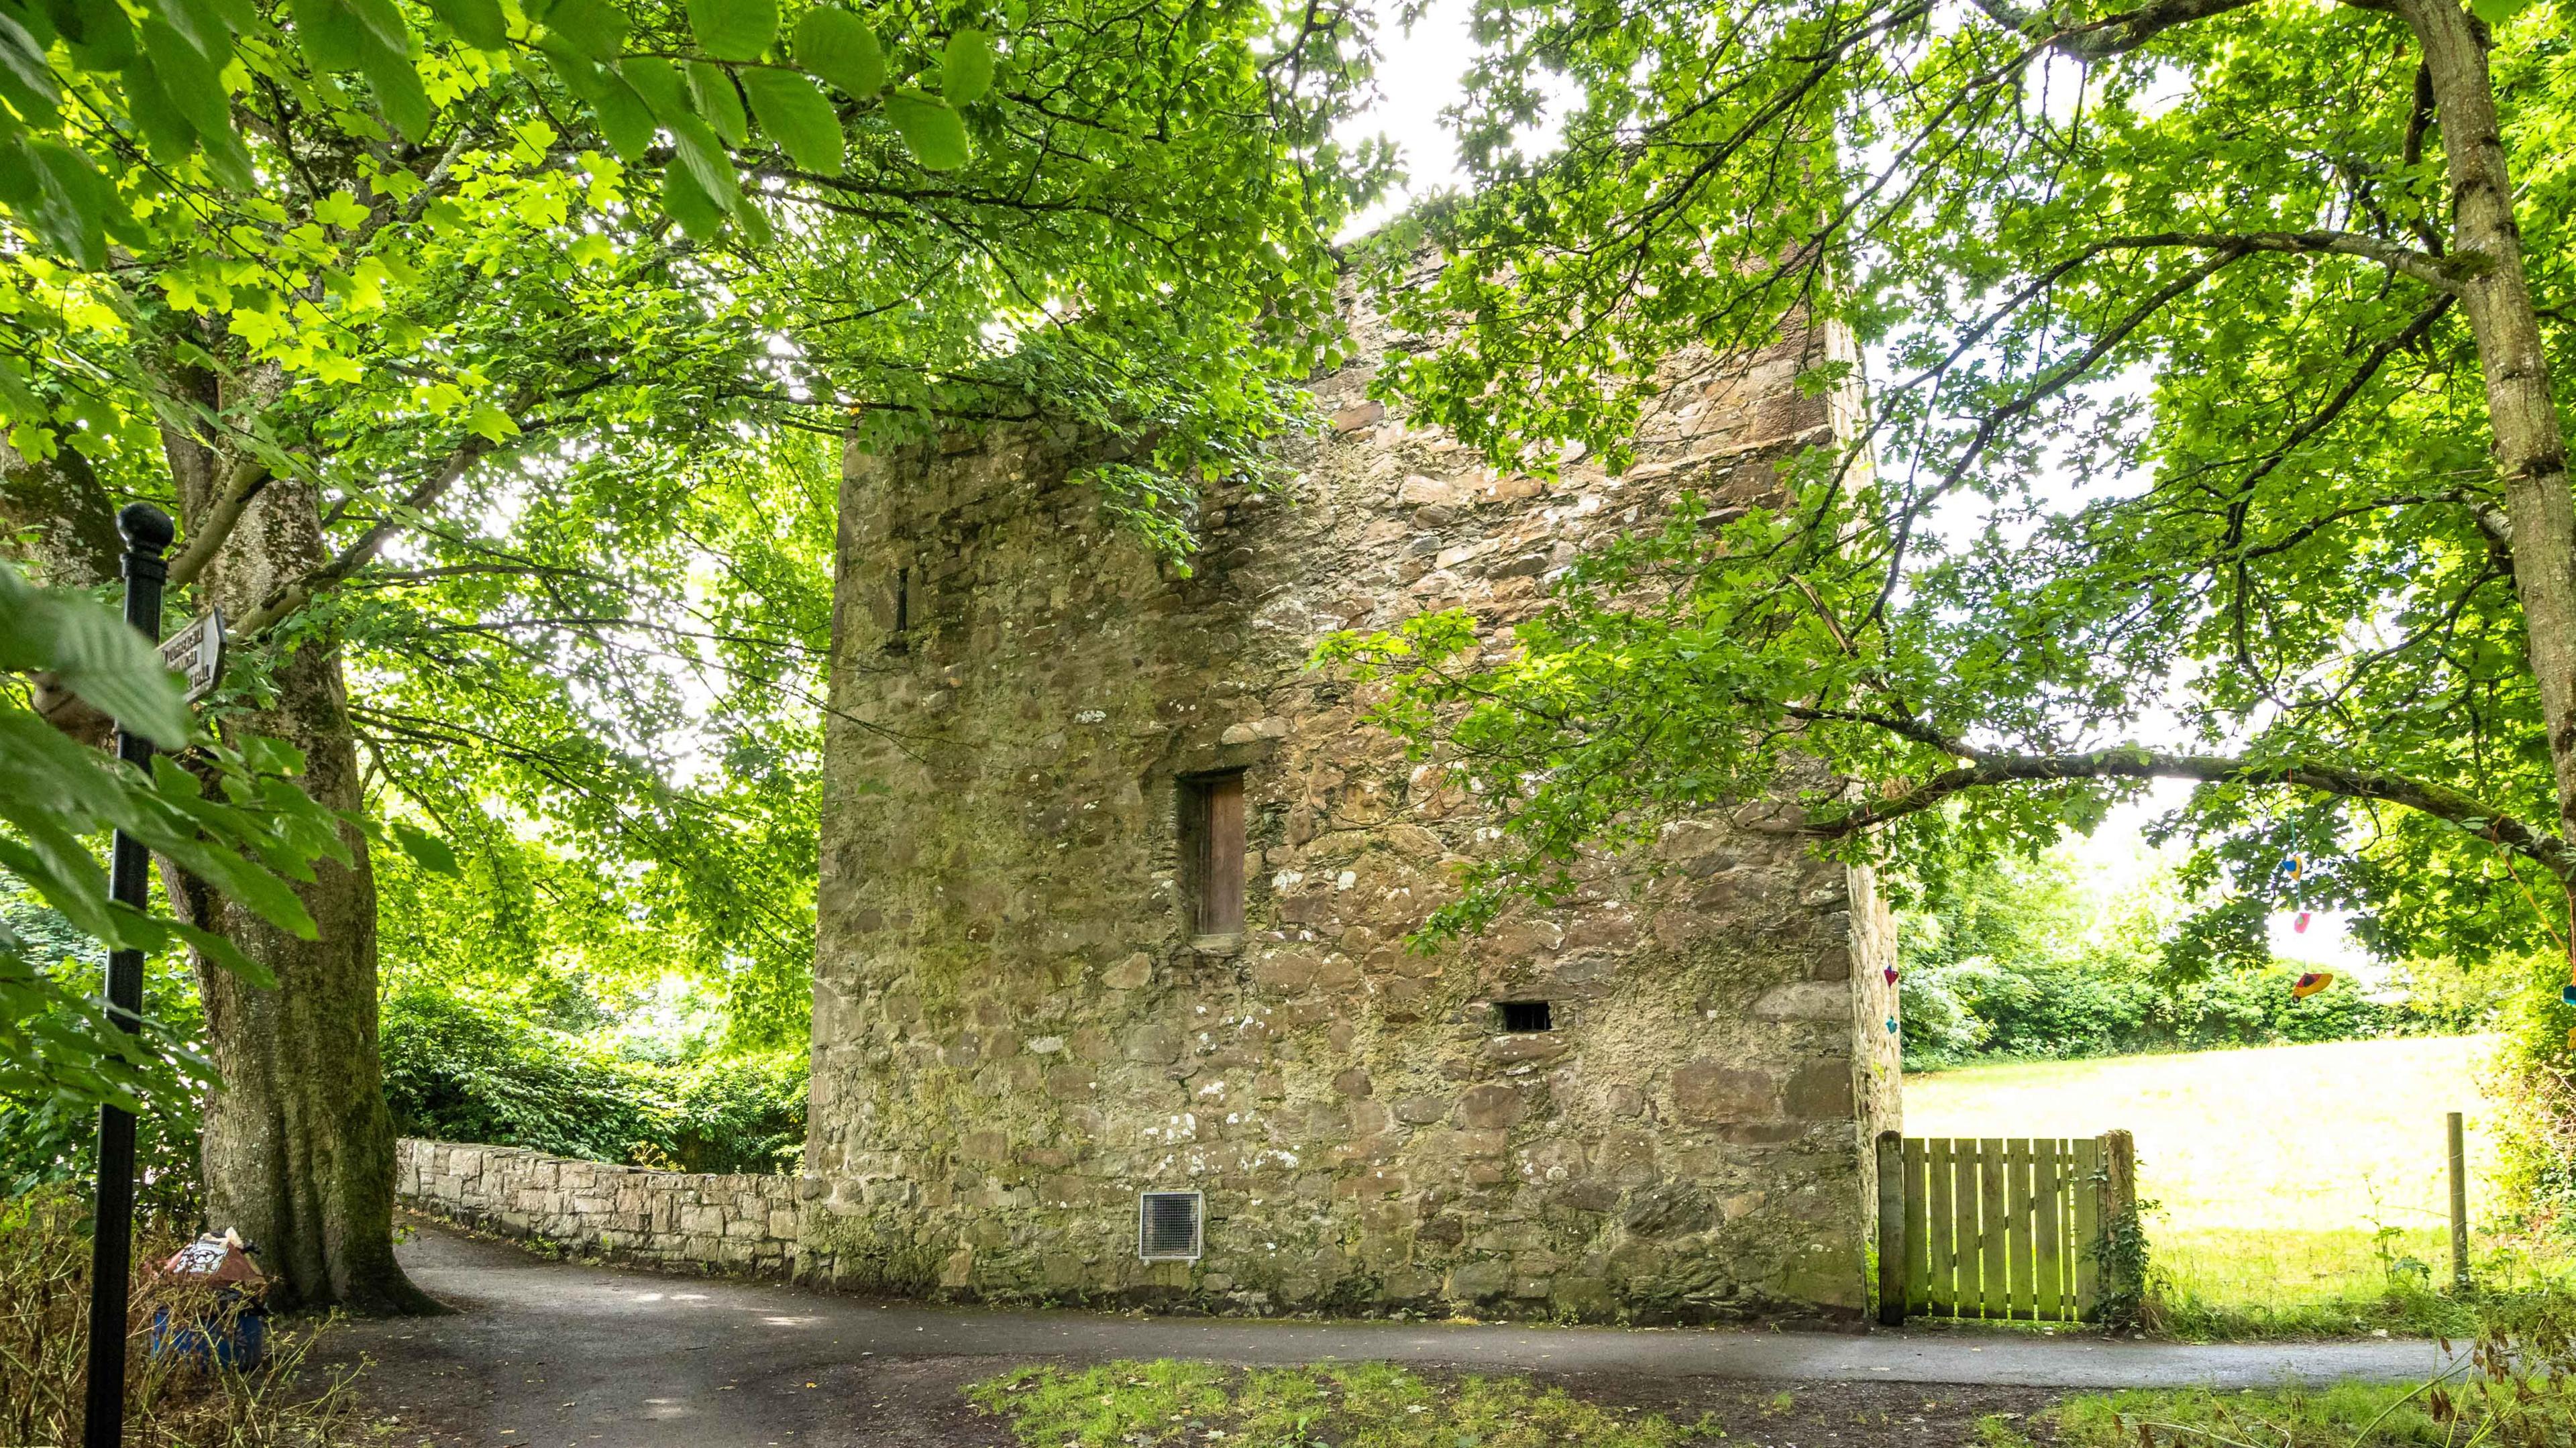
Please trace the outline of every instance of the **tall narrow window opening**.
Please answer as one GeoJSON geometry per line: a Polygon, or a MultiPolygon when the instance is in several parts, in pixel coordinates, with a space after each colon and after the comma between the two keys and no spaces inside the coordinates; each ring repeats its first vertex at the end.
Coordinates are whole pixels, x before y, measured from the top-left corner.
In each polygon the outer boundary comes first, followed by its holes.
{"type": "Polygon", "coordinates": [[[1193,933],[1199,936],[1239,936],[1244,924],[1245,838],[1243,774],[1236,771],[1184,779],[1180,789],[1182,858],[1193,933]]]}
{"type": "Polygon", "coordinates": [[[909,652],[911,620],[911,570],[908,566],[897,566],[889,593],[879,595],[875,619],[885,630],[881,647],[886,653],[900,654],[909,652]]]}

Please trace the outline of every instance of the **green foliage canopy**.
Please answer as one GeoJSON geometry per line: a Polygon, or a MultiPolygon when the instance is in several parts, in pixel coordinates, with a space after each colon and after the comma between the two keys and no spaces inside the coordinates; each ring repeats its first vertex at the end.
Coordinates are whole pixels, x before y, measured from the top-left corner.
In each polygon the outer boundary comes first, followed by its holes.
{"type": "Polygon", "coordinates": [[[1387,300],[1424,340],[1380,379],[1381,390],[1510,464],[1555,472],[1565,439],[1622,468],[1643,396],[1730,378],[1729,360],[1788,343],[1809,391],[1850,409],[1837,433],[1780,468],[1774,492],[1700,497],[1657,528],[1580,562],[1505,650],[1458,615],[1326,651],[1391,681],[1388,721],[1467,772],[1508,813],[1509,839],[1436,925],[1473,926],[1514,895],[1560,892],[1580,846],[1645,840],[1662,820],[1709,811],[1925,870],[2082,831],[2156,777],[2198,785],[2182,825],[2209,844],[2186,884],[2227,883],[2238,902],[2199,924],[2204,959],[2259,955],[2261,915],[2292,898],[2276,862],[2303,854],[2296,908],[2350,907],[2383,953],[2474,954],[2563,938],[2569,810],[2576,809],[2576,539],[2552,379],[2569,365],[2571,46],[2555,6],[2285,5],[2189,0],[2020,7],[2005,0],[1636,5],[1554,0],[1479,8],[1484,51],[1461,122],[1479,192],[1431,209],[1390,254],[1427,235],[1448,259],[1433,287],[1387,300]],[[1564,92],[1562,148],[1535,156],[1515,139],[1564,92]],[[1779,788],[1797,797],[1770,814],[1743,804],[1779,788]],[[1863,396],[1857,358],[1884,359],[1863,396]]]}
{"type": "MultiPolygon", "coordinates": [[[[147,1099],[186,1099],[205,1065],[166,1017],[145,1017],[131,1035],[71,974],[80,943],[157,953],[185,940],[226,968],[264,979],[265,972],[226,941],[165,912],[113,900],[96,846],[106,831],[119,830],[224,888],[275,925],[310,937],[315,926],[285,881],[311,878],[314,860],[348,856],[336,819],[293,785],[293,753],[258,739],[230,749],[197,729],[160,657],[117,618],[85,597],[33,588],[7,563],[0,563],[0,666],[52,674],[92,704],[113,709],[155,744],[188,751],[194,771],[161,754],[147,772],[70,741],[14,691],[0,690],[0,865],[34,897],[0,916],[0,1118],[33,1113],[58,1131],[107,1103],[141,1115],[147,1099]]],[[[13,1124],[0,1172],[24,1178],[37,1164],[17,1159],[29,1133],[13,1124]]]]}
{"type": "MultiPolygon", "coordinates": [[[[1123,514],[1183,549],[1197,480],[1258,466],[1261,440],[1304,419],[1290,383],[1330,347],[1331,233],[1383,176],[1385,156],[1330,139],[1366,69],[1365,34],[1338,10],[1078,0],[961,11],[712,4],[202,3],[124,7],[66,3],[6,6],[22,74],[1,97],[0,146],[90,175],[69,211],[0,182],[0,411],[10,428],[0,487],[10,524],[60,536],[122,495],[181,504],[173,606],[197,610],[227,571],[270,575],[233,627],[244,647],[216,717],[293,707],[283,663],[301,648],[342,652],[373,811],[462,852],[534,866],[599,928],[664,945],[656,960],[720,976],[769,1040],[797,1035],[808,938],[819,662],[826,648],[835,445],[978,421],[1063,417],[1129,440],[1102,478],[1123,514]],[[295,497],[319,519],[319,557],[243,565],[243,518],[295,497]],[[133,25],[135,47],[100,46],[110,10],[133,25]]],[[[460,933],[406,920],[428,960],[461,953],[460,933]]],[[[436,896],[450,888],[393,861],[390,883],[436,896]]]]}

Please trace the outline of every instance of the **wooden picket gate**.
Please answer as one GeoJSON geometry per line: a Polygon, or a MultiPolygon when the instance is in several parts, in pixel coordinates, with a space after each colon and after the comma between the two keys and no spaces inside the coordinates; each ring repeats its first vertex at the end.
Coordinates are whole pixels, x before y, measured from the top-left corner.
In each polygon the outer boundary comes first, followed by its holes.
{"type": "Polygon", "coordinates": [[[2088,1321],[2096,1318],[2107,1294],[2100,1244],[2107,1227],[2129,1213],[2134,1202],[2134,1147],[2126,1131],[2079,1139],[1904,1138],[1891,1131],[1877,1138],[1879,1321],[1893,1326],[1907,1315],[1989,1320],[2088,1321]]]}

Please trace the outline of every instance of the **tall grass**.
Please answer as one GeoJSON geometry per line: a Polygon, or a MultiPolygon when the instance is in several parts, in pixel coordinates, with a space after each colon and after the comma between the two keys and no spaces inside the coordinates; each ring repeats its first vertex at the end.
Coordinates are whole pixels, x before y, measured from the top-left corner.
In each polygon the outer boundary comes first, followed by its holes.
{"type": "MultiPolygon", "coordinates": [[[[139,1448],[317,1448],[371,1441],[373,1436],[354,1407],[346,1378],[303,1370],[319,1328],[271,1334],[269,1364],[256,1372],[204,1371],[177,1358],[153,1358],[147,1343],[154,1312],[165,1305],[186,1309],[185,1293],[148,1273],[141,1274],[129,1307],[126,1444],[139,1448]]],[[[0,1201],[0,1443],[16,1448],[57,1448],[80,1440],[88,1329],[90,1241],[83,1206],[67,1189],[52,1188],[0,1201]]],[[[183,1238],[165,1227],[138,1233],[135,1261],[156,1262],[177,1250],[183,1238]]]]}

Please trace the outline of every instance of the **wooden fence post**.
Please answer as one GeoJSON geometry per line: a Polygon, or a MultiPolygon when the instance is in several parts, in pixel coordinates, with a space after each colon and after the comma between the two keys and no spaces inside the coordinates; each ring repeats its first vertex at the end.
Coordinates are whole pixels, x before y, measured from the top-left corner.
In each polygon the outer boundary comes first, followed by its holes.
{"type": "MultiPolygon", "coordinates": [[[[2127,1130],[2113,1130],[2102,1135],[2102,1177],[2097,1240],[2086,1250],[2100,1253],[2111,1244],[2116,1234],[2136,1231],[2136,1171],[2134,1139],[2127,1130]]],[[[2099,1296],[2093,1307],[2097,1313],[2105,1299],[2133,1298],[2144,1287],[2137,1277],[2140,1264],[2118,1257],[2104,1256],[2097,1289],[2099,1296]]]]}
{"type": "Polygon", "coordinates": [[[1883,1131],[1876,1137],[1877,1252],[1878,1322],[1889,1327],[1901,1325],[1905,1314],[1908,1281],[1905,1224],[1906,1183],[1902,1169],[1903,1141],[1899,1131],[1883,1131]]]}
{"type": "Polygon", "coordinates": [[[2454,1111],[2447,1114],[2447,1134],[2451,1247],[2454,1291],[2464,1294],[2471,1290],[2463,1112],[2454,1111]]]}

